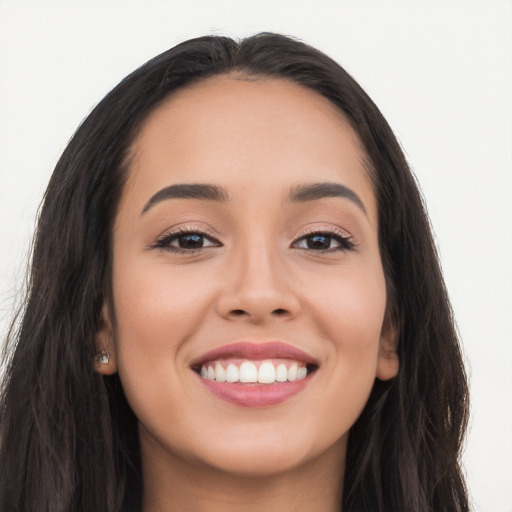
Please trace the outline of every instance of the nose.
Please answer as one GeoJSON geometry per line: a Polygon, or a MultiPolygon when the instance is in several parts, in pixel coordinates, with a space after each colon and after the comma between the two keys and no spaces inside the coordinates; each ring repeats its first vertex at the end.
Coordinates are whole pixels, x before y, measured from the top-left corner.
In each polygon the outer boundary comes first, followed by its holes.
{"type": "Polygon", "coordinates": [[[223,288],[218,298],[217,305],[218,314],[226,319],[246,322],[254,324],[262,324],[273,321],[287,321],[296,317],[300,310],[300,301],[294,289],[293,282],[286,267],[278,256],[266,248],[261,248],[255,251],[247,251],[235,257],[227,272],[228,276],[223,284],[223,288]]]}

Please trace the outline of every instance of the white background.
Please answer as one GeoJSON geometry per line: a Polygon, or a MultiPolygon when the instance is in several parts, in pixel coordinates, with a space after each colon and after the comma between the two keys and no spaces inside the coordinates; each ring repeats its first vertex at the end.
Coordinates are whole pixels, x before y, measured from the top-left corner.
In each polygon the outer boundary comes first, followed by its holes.
{"type": "Polygon", "coordinates": [[[260,0],[248,3],[241,1],[46,1],[0,0],[0,329],[4,331],[22,286],[30,237],[41,197],[55,162],[79,122],[112,86],[141,63],[184,39],[208,33],[244,36],[263,30],[281,32],[301,38],[332,56],[358,80],[384,113],[400,140],[424,191],[467,359],[472,389],[472,420],[464,460],[476,512],[512,512],[512,71],[512,2],[505,0],[456,1],[396,1],[260,0]]]}

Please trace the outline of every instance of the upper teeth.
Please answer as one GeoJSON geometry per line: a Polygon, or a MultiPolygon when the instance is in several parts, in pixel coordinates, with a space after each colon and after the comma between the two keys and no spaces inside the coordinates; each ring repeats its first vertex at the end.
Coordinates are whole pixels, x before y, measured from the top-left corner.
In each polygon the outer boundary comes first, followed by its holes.
{"type": "Polygon", "coordinates": [[[269,360],[262,361],[258,368],[254,362],[245,359],[241,364],[229,363],[225,369],[220,362],[212,363],[208,363],[202,366],[200,371],[201,377],[222,382],[260,383],[267,384],[271,384],[275,382],[280,382],[293,381],[305,378],[307,374],[306,366],[302,363],[293,362],[289,367],[283,363],[275,364],[269,360]]]}

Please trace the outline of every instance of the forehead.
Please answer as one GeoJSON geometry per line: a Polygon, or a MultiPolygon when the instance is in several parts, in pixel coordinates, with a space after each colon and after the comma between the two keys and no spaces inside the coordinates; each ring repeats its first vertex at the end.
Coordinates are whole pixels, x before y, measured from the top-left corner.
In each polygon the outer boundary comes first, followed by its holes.
{"type": "Polygon", "coordinates": [[[215,77],[172,93],[145,121],[134,144],[135,153],[148,144],[158,143],[159,135],[173,137],[178,145],[187,137],[205,142],[211,140],[217,142],[215,135],[220,132],[225,133],[230,132],[231,137],[238,141],[248,135],[257,135],[261,142],[266,137],[267,141],[277,140],[287,135],[291,144],[293,136],[299,139],[305,136],[311,139],[311,143],[317,143],[322,136],[319,130],[337,130],[339,135],[356,146],[363,153],[357,136],[339,109],[326,98],[314,91],[289,80],[260,77],[245,79],[230,75],[215,77]]]}
{"type": "MultiPolygon", "coordinates": [[[[277,189],[298,183],[324,181],[338,181],[359,190],[360,195],[373,196],[364,163],[365,155],[357,136],[339,109],[327,99],[314,91],[287,80],[262,78],[241,79],[235,76],[219,76],[175,92],[150,114],[143,124],[133,146],[128,189],[145,189],[144,193],[147,197],[160,188],[174,183],[213,182],[229,187],[256,187],[265,182],[277,189]]],[[[367,197],[368,201],[373,202],[373,197],[367,197]]]]}

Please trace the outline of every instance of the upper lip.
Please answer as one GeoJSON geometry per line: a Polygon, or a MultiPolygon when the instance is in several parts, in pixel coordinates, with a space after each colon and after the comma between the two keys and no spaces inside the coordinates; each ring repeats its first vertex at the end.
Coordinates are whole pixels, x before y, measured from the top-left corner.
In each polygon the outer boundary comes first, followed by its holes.
{"type": "Polygon", "coordinates": [[[290,359],[312,365],[318,365],[317,360],[306,352],[292,345],[278,341],[274,341],[262,343],[257,343],[246,341],[242,341],[225,345],[214,349],[200,356],[193,361],[191,366],[199,366],[209,361],[213,361],[218,359],[237,358],[251,360],[261,360],[279,358],[290,359]]]}

